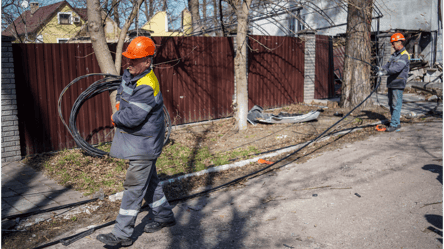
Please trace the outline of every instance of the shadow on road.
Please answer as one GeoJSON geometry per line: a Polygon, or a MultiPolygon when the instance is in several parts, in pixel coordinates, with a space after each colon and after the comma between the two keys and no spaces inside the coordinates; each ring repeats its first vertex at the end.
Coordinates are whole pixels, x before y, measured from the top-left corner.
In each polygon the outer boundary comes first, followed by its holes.
{"type": "MultiPolygon", "coordinates": [[[[426,214],[428,215],[425,215],[426,220],[432,225],[428,227],[427,227],[425,231],[433,232],[437,234],[437,235],[442,237],[437,239],[442,245],[443,241],[443,237],[442,239],[443,233],[442,231],[443,227],[443,217],[440,215],[430,214],[426,214]]],[[[443,183],[443,168],[441,165],[433,164],[427,164],[422,167],[423,170],[427,170],[432,172],[438,174],[437,179],[442,185],[443,183]]]]}

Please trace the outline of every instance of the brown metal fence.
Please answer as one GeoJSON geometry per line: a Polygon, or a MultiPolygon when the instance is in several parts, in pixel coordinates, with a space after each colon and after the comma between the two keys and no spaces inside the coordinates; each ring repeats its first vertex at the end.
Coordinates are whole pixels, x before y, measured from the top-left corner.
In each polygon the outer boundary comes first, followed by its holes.
{"type": "Polygon", "coordinates": [[[324,99],[332,97],[334,94],[334,68],[333,57],[332,40],[329,36],[316,35],[316,47],[315,86],[315,99],[324,99]]]}
{"type": "MultiPolygon", "coordinates": [[[[57,102],[62,89],[75,78],[87,74],[100,72],[91,44],[13,44],[17,90],[17,98],[21,148],[22,155],[26,155],[72,148],[77,146],[68,131],[63,125],[58,115],[57,102]]],[[[170,113],[174,124],[180,124],[225,117],[230,114],[234,83],[232,38],[217,38],[195,37],[190,38],[172,37],[160,37],[154,39],[159,48],[155,60],[156,66],[154,70],[160,82],[166,106],[170,113]]],[[[80,111],[77,119],[78,129],[83,138],[92,144],[112,141],[113,131],[110,120],[111,111],[108,93],[103,93],[85,102],[80,111]]],[[[62,108],[64,119],[68,121],[72,106],[75,100],[86,88],[101,77],[90,77],[75,84],[63,95],[62,108]]],[[[111,43],[110,50],[115,51],[116,45],[111,43]]],[[[122,61],[122,67],[126,68],[126,61],[122,61]]]]}
{"type": "MultiPolygon", "coordinates": [[[[27,155],[76,147],[76,144],[58,116],[57,102],[62,89],[75,78],[87,74],[100,72],[91,44],[13,44],[13,49],[17,91],[18,114],[22,155],[27,155]]],[[[175,125],[230,116],[232,111],[231,103],[234,92],[234,51],[232,38],[220,37],[155,37],[154,41],[158,47],[154,70],[159,80],[165,104],[175,125]]],[[[283,37],[251,36],[248,41],[250,46],[248,72],[249,109],[256,104],[266,108],[278,107],[303,101],[304,61],[304,42],[297,38],[283,37]]],[[[108,93],[103,93],[86,102],[82,107],[77,118],[78,129],[83,137],[91,144],[112,141],[113,131],[110,120],[111,111],[108,93]]],[[[316,76],[317,89],[323,89],[317,96],[328,96],[330,87],[330,63],[318,62],[329,58],[328,41],[318,38],[316,76]]],[[[65,120],[68,121],[72,105],[78,96],[92,83],[101,78],[96,76],[78,82],[63,95],[62,110],[65,120]]],[[[110,44],[110,50],[115,52],[116,44],[110,44]]],[[[122,62],[122,68],[126,67],[127,60],[122,62]]]]}
{"type": "MultiPolygon", "coordinates": [[[[100,71],[90,44],[13,44],[13,49],[16,80],[19,126],[22,155],[32,154],[75,147],[75,143],[71,136],[60,120],[57,110],[57,101],[62,90],[70,81],[79,76],[100,71]]],[[[110,141],[113,135],[108,135],[112,129],[109,119],[111,112],[108,94],[103,93],[86,103],[79,112],[78,123],[80,134],[91,143],[95,144],[101,142],[110,141]]],[[[95,80],[100,79],[96,77],[80,82],[65,93],[62,105],[65,121],[69,118],[70,108],[79,94],[83,91],[95,80]]]]}
{"type": "Polygon", "coordinates": [[[154,70],[162,86],[161,90],[165,101],[165,105],[169,111],[174,124],[180,124],[225,117],[229,116],[232,110],[231,106],[234,89],[234,76],[233,47],[232,38],[220,37],[156,37],[154,40],[156,44],[160,44],[155,61],[157,64],[154,70]]]}
{"type": "Polygon", "coordinates": [[[248,60],[248,84],[249,108],[258,105],[264,108],[270,108],[279,107],[303,101],[304,77],[304,42],[297,38],[292,37],[264,36],[250,36],[249,41],[250,50],[248,60]]]}

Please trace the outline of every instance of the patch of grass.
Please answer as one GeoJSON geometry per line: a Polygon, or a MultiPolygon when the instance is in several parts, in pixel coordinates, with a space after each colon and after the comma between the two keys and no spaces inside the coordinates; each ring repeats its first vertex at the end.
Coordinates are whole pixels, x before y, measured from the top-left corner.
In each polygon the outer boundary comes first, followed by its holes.
{"type": "Polygon", "coordinates": [[[227,164],[232,160],[248,157],[253,154],[260,152],[253,146],[243,149],[239,149],[224,153],[218,153],[212,154],[207,146],[202,147],[196,150],[177,143],[170,146],[165,147],[156,164],[159,172],[171,175],[183,173],[188,173],[200,171],[205,169],[212,165],[217,166],[227,164]]]}
{"type": "Polygon", "coordinates": [[[97,146],[98,147],[96,148],[109,153],[110,152],[111,144],[112,143],[101,143],[97,146]]]}
{"type": "Polygon", "coordinates": [[[363,123],[363,119],[359,118],[355,118],[353,122],[354,123],[358,124],[362,124],[363,123]]]}

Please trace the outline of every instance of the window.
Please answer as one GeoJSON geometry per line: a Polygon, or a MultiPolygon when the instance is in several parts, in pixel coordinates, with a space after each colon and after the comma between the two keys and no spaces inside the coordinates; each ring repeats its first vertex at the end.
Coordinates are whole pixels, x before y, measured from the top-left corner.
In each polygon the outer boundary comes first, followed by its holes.
{"type": "Polygon", "coordinates": [[[58,20],[59,24],[69,24],[67,25],[71,24],[72,15],[71,12],[59,12],[58,15],[58,20]]]}
{"type": "Polygon", "coordinates": [[[300,31],[305,30],[304,19],[305,19],[301,14],[301,10],[298,10],[296,15],[298,18],[298,22],[297,20],[298,25],[297,26],[297,30],[295,31],[300,31]]]}
{"type": "Polygon", "coordinates": [[[57,43],[67,43],[69,39],[67,38],[57,38],[57,43]]]}
{"type": "Polygon", "coordinates": [[[43,35],[39,34],[41,35],[39,35],[36,37],[36,41],[34,42],[39,43],[43,43],[43,35]]]}

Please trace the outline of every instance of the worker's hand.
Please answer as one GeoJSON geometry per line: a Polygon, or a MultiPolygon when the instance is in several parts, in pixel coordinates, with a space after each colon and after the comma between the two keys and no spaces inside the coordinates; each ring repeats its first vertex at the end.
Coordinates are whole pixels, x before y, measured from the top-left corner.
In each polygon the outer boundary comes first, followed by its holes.
{"type": "Polygon", "coordinates": [[[117,102],[115,106],[117,110],[118,111],[120,107],[120,102],[121,101],[117,102]]]}
{"type": "Polygon", "coordinates": [[[387,71],[385,69],[381,68],[377,73],[377,77],[378,75],[379,77],[387,75],[387,71]]]}
{"type": "Polygon", "coordinates": [[[372,68],[371,69],[375,72],[377,72],[381,70],[381,67],[377,66],[372,66],[372,68]]]}
{"type": "Polygon", "coordinates": [[[113,120],[113,115],[111,115],[111,117],[112,125],[115,126],[115,124],[113,120]]]}

